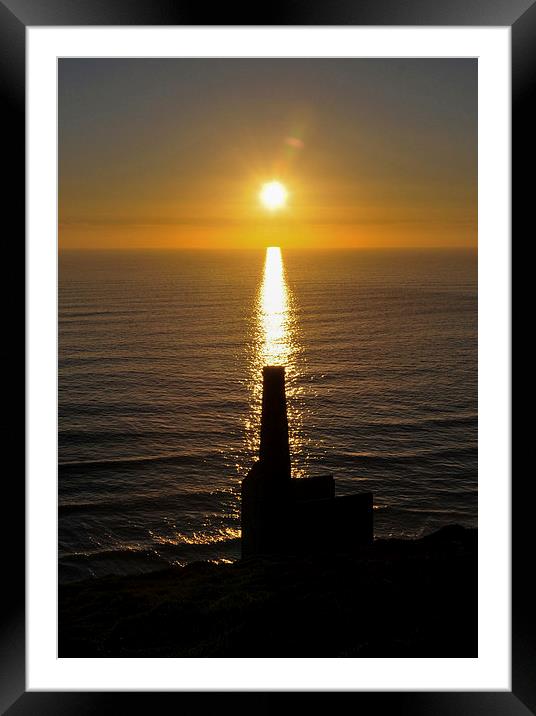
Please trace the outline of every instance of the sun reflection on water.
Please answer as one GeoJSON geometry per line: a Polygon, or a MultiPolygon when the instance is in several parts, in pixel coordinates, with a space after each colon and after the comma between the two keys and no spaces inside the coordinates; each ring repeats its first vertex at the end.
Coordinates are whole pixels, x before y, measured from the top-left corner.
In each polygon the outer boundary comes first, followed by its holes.
{"type": "Polygon", "coordinates": [[[262,365],[280,365],[287,366],[292,353],[289,299],[289,294],[285,279],[281,252],[279,247],[267,247],[263,278],[259,293],[258,304],[258,318],[263,339],[260,349],[262,365]]]}
{"type": "Polygon", "coordinates": [[[280,247],[267,247],[262,278],[256,299],[250,362],[250,413],[246,425],[246,435],[248,460],[256,459],[258,453],[262,391],[262,368],[266,365],[283,365],[286,370],[286,385],[292,469],[293,476],[298,477],[304,475],[304,441],[302,428],[301,389],[299,385],[300,366],[302,359],[302,353],[299,337],[296,310],[292,294],[287,284],[283,259],[280,247]]]}

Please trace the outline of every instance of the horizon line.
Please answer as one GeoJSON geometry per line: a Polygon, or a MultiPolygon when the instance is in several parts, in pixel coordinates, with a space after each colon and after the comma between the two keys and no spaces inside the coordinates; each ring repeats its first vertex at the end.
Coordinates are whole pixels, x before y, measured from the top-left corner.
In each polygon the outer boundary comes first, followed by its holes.
{"type": "MultiPolygon", "coordinates": [[[[246,251],[254,252],[263,251],[276,245],[272,244],[260,247],[249,247],[231,246],[217,247],[195,246],[177,247],[161,246],[115,247],[58,247],[58,253],[65,252],[129,252],[152,251],[246,251]]],[[[278,249],[292,251],[474,251],[478,251],[478,246],[445,245],[439,246],[424,246],[420,245],[402,246],[314,246],[310,247],[302,246],[293,246],[287,247],[279,245],[278,249]]]]}

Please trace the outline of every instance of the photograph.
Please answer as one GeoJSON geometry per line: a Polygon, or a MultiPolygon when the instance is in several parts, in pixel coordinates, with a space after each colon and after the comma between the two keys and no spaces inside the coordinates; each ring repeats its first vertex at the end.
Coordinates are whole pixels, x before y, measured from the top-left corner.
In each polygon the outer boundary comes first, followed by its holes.
{"type": "Polygon", "coordinates": [[[427,716],[536,716],[536,630],[531,583],[531,481],[513,476],[512,333],[513,248],[515,231],[530,236],[536,81],[536,0],[488,0],[295,2],[264,7],[118,0],[0,0],[0,84],[8,175],[3,197],[9,224],[6,245],[6,373],[22,410],[23,452],[17,451],[17,412],[8,405],[5,443],[16,460],[4,487],[4,582],[0,640],[0,714],[114,714],[120,711],[221,710],[221,702],[247,693],[248,708],[263,713],[286,693],[339,695],[355,709],[427,716]]]}
{"type": "Polygon", "coordinates": [[[57,62],[58,200],[58,452],[57,518],[58,657],[103,657],[478,657],[478,58],[254,57],[60,57],[57,62]]]}

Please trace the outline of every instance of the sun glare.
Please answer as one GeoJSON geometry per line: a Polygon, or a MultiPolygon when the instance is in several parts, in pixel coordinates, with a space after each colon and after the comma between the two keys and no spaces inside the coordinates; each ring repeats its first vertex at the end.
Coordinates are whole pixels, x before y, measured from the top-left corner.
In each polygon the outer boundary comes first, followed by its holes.
{"type": "Polygon", "coordinates": [[[286,204],[288,193],[284,185],[278,181],[272,181],[264,184],[262,187],[259,196],[262,204],[268,209],[272,211],[281,208],[286,204]]]}
{"type": "Polygon", "coordinates": [[[260,295],[260,315],[263,338],[263,365],[286,365],[290,350],[288,293],[285,280],[281,252],[279,247],[267,247],[264,272],[260,295]]]}

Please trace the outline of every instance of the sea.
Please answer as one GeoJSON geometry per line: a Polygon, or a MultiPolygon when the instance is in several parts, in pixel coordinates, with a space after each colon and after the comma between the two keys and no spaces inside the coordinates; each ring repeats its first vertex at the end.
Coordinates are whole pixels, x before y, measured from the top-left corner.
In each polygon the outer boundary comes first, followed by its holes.
{"type": "Polygon", "coordinates": [[[469,250],[303,250],[267,247],[258,250],[198,251],[62,251],[59,256],[58,455],[58,561],[60,582],[114,574],[133,574],[198,560],[231,561],[240,557],[240,484],[258,455],[262,365],[285,365],[293,478],[332,473],[340,496],[368,490],[374,494],[374,537],[419,537],[450,523],[477,526],[477,252],[469,250]]]}

